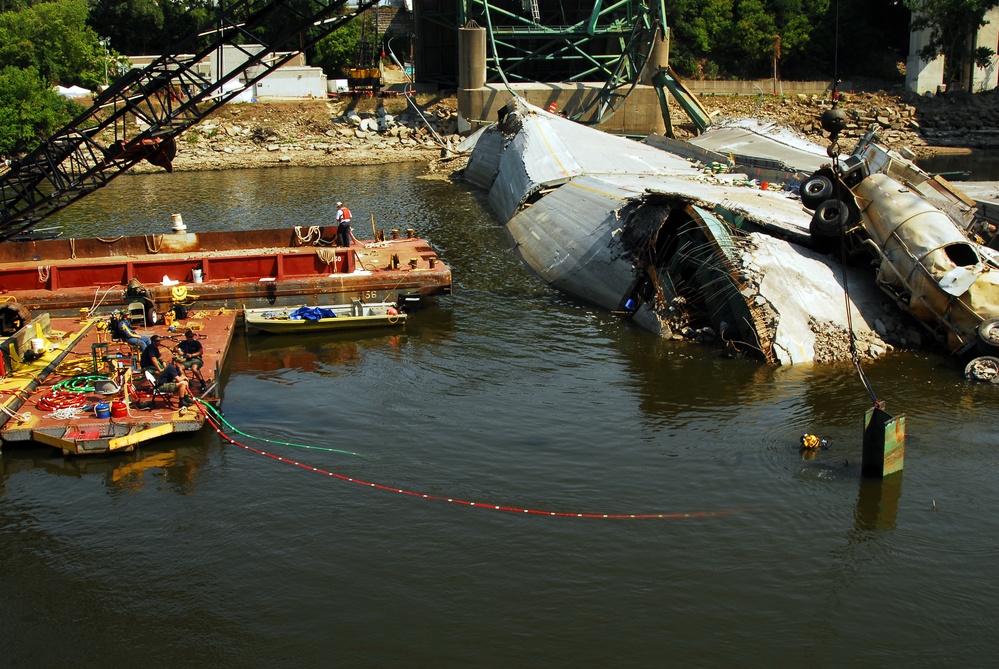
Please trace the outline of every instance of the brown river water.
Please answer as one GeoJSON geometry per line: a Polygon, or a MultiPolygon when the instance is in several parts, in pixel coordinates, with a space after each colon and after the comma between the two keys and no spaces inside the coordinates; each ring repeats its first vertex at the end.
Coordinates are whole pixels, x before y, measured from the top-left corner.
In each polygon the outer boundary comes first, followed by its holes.
{"type": "Polygon", "coordinates": [[[236,446],[211,431],[150,443],[134,453],[104,458],[62,458],[45,448],[7,448],[0,459],[0,664],[5,667],[730,667],[988,667],[999,657],[996,629],[999,594],[999,387],[967,384],[954,360],[943,354],[902,352],[865,367],[887,410],[908,417],[905,472],[884,482],[861,479],[861,420],[871,402],[851,366],[766,367],[754,361],[724,358],[714,348],[659,339],[553,291],[524,268],[479,194],[444,181],[419,179],[419,167],[378,166],[126,176],[55,217],[68,237],[166,232],[178,212],[191,230],[232,230],[329,222],[338,198],[352,207],[359,238],[373,215],[378,227],[414,227],[454,269],[455,295],[436,298],[412,316],[403,333],[304,338],[237,336],[225,366],[222,408],[236,446]],[[829,448],[803,460],[797,440],[808,431],[829,440],[829,448]],[[662,514],[661,519],[587,517],[593,515],[662,514]]]}

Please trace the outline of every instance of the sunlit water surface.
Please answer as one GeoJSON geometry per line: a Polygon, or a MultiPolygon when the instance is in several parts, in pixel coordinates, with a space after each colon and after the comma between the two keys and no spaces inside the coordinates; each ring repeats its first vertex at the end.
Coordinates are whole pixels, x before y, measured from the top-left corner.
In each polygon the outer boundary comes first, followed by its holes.
{"type": "Polygon", "coordinates": [[[905,473],[883,483],[860,480],[861,421],[870,401],[850,366],[769,368],[752,361],[722,358],[713,348],[660,340],[552,290],[525,269],[478,194],[445,181],[421,179],[418,166],[364,168],[283,169],[124,177],[56,217],[69,237],[166,232],[175,212],[194,230],[227,230],[327,223],[339,198],[352,207],[358,237],[369,225],[416,229],[454,270],[455,290],[414,314],[403,333],[301,338],[237,336],[226,364],[222,407],[238,441],[316,468],[295,467],[227,443],[212,431],[149,443],[136,452],[105,458],[61,458],[46,449],[6,449],[0,461],[0,667],[685,667],[969,667],[994,665],[999,584],[999,441],[995,429],[999,388],[967,385],[952,359],[927,353],[898,353],[866,369],[890,411],[908,416],[905,473]],[[489,505],[558,513],[667,514],[663,519],[593,519],[497,510],[489,505]],[[828,439],[831,448],[806,461],[797,440],[808,431],[828,439]],[[323,471],[420,494],[414,497],[335,478],[323,471]],[[426,498],[422,494],[477,503],[473,506],[426,498]]]}

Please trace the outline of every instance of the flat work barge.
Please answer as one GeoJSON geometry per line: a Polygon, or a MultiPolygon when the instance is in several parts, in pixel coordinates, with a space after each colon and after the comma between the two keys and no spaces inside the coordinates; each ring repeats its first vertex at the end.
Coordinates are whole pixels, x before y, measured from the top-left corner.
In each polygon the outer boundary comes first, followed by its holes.
{"type": "Polygon", "coordinates": [[[422,296],[451,293],[451,272],[426,241],[413,235],[411,230],[379,235],[379,240],[355,241],[351,247],[332,247],[323,239],[321,227],[199,233],[184,232],[99,239],[62,238],[39,241],[6,242],[0,245],[0,292],[33,311],[48,311],[53,317],[78,315],[81,308],[94,310],[108,302],[119,304],[122,290],[135,279],[150,291],[157,313],[167,313],[177,302],[195,308],[231,308],[299,304],[306,300],[311,304],[349,304],[355,299],[398,302],[402,306],[422,296]]]}
{"type": "MultiPolygon", "coordinates": [[[[136,445],[173,433],[194,432],[204,426],[205,414],[196,406],[182,407],[175,396],[154,395],[137,364],[137,350],[123,342],[111,341],[104,319],[54,318],[41,313],[16,334],[0,343],[7,376],[0,379],[0,437],[5,445],[36,443],[52,446],[65,455],[102,454],[133,451],[136,445]]],[[[160,345],[164,362],[172,356],[169,350],[183,338],[183,330],[192,328],[203,345],[205,366],[202,370],[208,388],[191,388],[194,395],[207,403],[218,400],[219,371],[230,346],[237,316],[235,310],[193,310],[185,321],[176,323],[173,331],[164,324],[139,329],[141,334],[161,336],[160,345]]]]}

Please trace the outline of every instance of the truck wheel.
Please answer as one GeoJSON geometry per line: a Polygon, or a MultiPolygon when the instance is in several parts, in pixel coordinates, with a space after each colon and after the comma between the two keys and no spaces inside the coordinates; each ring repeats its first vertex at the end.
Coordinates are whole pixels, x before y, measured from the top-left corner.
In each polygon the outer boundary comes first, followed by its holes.
{"type": "Polygon", "coordinates": [[[809,228],[811,236],[821,238],[838,237],[846,228],[849,217],[848,209],[842,201],[829,199],[823,202],[815,209],[809,228]]]}
{"type": "Polygon", "coordinates": [[[799,188],[799,192],[803,206],[809,210],[813,210],[833,196],[834,189],[832,180],[827,177],[820,175],[813,175],[804,181],[799,188]]]}
{"type": "Polygon", "coordinates": [[[965,368],[964,374],[966,379],[970,380],[996,384],[999,380],[999,358],[988,356],[981,356],[970,361],[965,368]]]}
{"type": "Polygon", "coordinates": [[[977,326],[977,347],[980,353],[987,356],[999,356],[999,317],[985,320],[977,326]]]}

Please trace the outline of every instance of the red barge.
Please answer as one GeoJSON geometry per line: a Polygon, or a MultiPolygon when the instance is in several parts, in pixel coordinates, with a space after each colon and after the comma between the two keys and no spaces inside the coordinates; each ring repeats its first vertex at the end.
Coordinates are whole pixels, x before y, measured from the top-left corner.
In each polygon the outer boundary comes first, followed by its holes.
{"type": "MultiPolygon", "coordinates": [[[[323,3],[304,13],[284,0],[241,12],[235,24],[229,10],[221,13],[170,52],[155,59],[144,70],[132,70],[104,88],[92,106],[25,155],[0,168],[0,304],[0,324],[0,434],[4,442],[31,441],[52,445],[66,454],[116,452],[165,434],[201,428],[203,413],[160,408],[154,417],[128,404],[141,390],[133,387],[137,351],[101,339],[102,315],[125,309],[136,327],[171,337],[170,315],[183,327],[199,324],[217,365],[224,361],[241,306],[345,304],[355,301],[399,303],[403,308],[421,297],[451,292],[451,272],[428,243],[408,230],[341,248],[331,246],[321,227],[197,233],[175,224],[173,233],[100,239],[38,239],[33,230],[42,219],[100,188],[144,159],[169,171],[181,135],[240,93],[229,81],[251,86],[378,1],[359,0],[349,9],[346,0],[323,3]],[[53,394],[55,377],[97,376],[103,371],[116,378],[112,393],[72,397],[72,404],[51,412],[39,393],[53,394]],[[242,36],[277,19],[286,24],[259,52],[245,52],[242,36]],[[197,64],[232,46],[247,54],[207,80],[197,64]],[[101,405],[100,396],[112,400],[109,415],[80,407],[101,405]],[[137,314],[132,307],[138,294],[143,297],[137,314]],[[310,41],[301,42],[307,27],[310,41]]],[[[218,374],[215,378],[206,401],[217,399],[218,374]]]]}
{"type": "Polygon", "coordinates": [[[203,411],[158,405],[142,411],[131,401],[153,389],[143,385],[135,348],[108,339],[106,317],[113,311],[129,311],[130,288],[138,282],[149,307],[138,314],[140,333],[174,339],[176,329],[195,328],[214,369],[210,386],[199,398],[217,402],[221,370],[242,306],[348,304],[357,299],[367,302],[397,302],[404,308],[425,296],[451,293],[451,273],[427,242],[408,232],[342,247],[326,246],[319,227],[253,231],[169,234],[98,239],[58,239],[0,243],[0,323],[6,331],[12,317],[24,322],[14,335],[0,341],[0,439],[6,445],[31,442],[53,446],[65,455],[113,453],[132,450],[138,444],[170,434],[199,430],[205,421],[203,411]],[[78,411],[59,412],[48,406],[52,397],[71,396],[57,388],[78,376],[105,374],[118,382],[111,396],[90,391],[70,397],[78,411]],[[111,401],[111,416],[94,415],[102,400],[111,401]],[[146,313],[160,315],[143,320],[146,313]]]}
{"type": "MultiPolygon", "coordinates": [[[[205,412],[196,407],[183,407],[175,396],[156,395],[138,366],[137,352],[126,343],[112,341],[99,318],[51,318],[42,313],[31,320],[18,334],[0,342],[0,357],[8,373],[0,379],[0,435],[4,445],[35,443],[53,447],[65,455],[106,454],[132,451],[140,444],[169,435],[198,431],[205,423],[205,412]]],[[[194,328],[203,345],[206,365],[203,373],[208,385],[193,393],[203,403],[216,403],[219,397],[220,371],[234,332],[236,313],[230,310],[195,310],[181,326],[194,328]]],[[[166,349],[176,345],[177,337],[164,323],[144,329],[145,334],[159,334],[166,349]]]]}
{"type": "Polygon", "coordinates": [[[350,247],[325,246],[321,228],[292,228],[231,232],[174,232],[165,234],[84,239],[61,238],[38,241],[6,242],[0,245],[0,292],[31,310],[45,310],[53,316],[79,316],[81,308],[96,312],[124,307],[123,294],[127,285],[135,279],[149,291],[159,313],[168,312],[176,303],[206,308],[303,304],[346,304],[357,298],[367,301],[399,301],[401,306],[420,297],[451,293],[451,272],[426,241],[411,233],[380,235],[378,240],[358,240],[350,247]]]}

